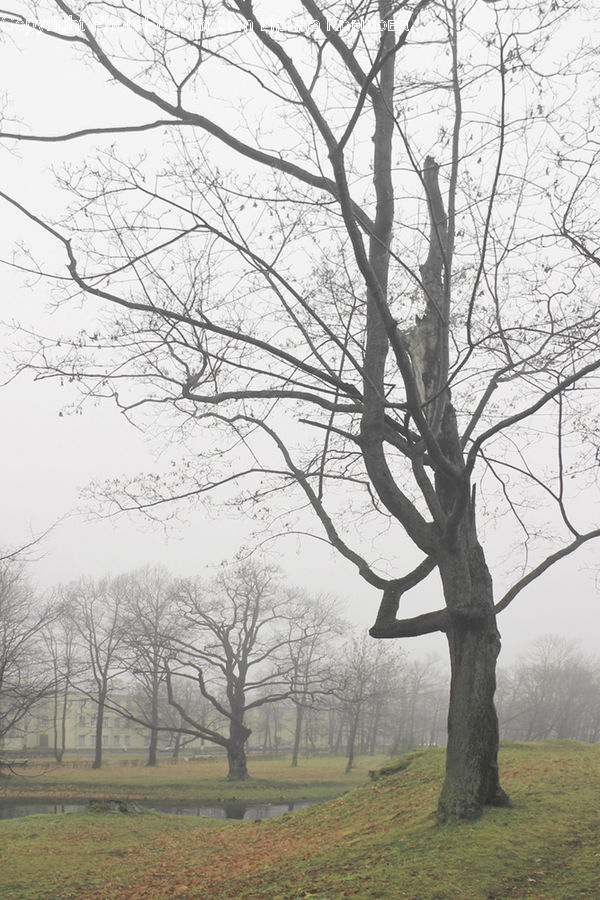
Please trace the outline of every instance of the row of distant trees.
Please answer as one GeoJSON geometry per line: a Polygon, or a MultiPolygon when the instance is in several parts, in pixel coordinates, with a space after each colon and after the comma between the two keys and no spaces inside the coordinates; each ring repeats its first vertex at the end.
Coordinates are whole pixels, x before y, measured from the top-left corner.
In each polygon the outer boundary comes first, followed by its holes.
{"type": "MultiPolygon", "coordinates": [[[[211,581],[173,578],[164,568],[148,568],[117,577],[80,581],[58,587],[48,601],[38,605],[20,567],[9,560],[0,569],[0,740],[23,720],[39,700],[51,698],[54,710],[54,753],[60,762],[65,750],[68,700],[75,691],[96,703],[94,767],[102,766],[104,720],[111,710],[149,730],[148,765],[156,765],[159,748],[169,746],[176,755],[189,742],[199,738],[221,747],[227,754],[230,780],[247,777],[247,746],[251,734],[254,746],[264,751],[291,748],[293,766],[304,752],[346,753],[348,771],[356,753],[395,752],[446,742],[447,679],[438,660],[411,660],[400,648],[363,637],[350,637],[332,599],[311,597],[284,584],[281,573],[266,563],[242,562],[224,569],[211,581]]],[[[574,645],[554,637],[540,641],[525,660],[499,675],[498,702],[503,737],[520,740],[571,738],[600,741],[600,664],[583,658],[574,645]]]]}

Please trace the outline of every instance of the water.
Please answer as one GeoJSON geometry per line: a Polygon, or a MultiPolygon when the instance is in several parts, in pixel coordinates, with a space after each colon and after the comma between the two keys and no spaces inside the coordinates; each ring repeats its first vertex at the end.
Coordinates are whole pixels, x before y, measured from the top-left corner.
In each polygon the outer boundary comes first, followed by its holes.
{"type": "MultiPolygon", "coordinates": [[[[136,801],[136,805],[143,809],[150,809],[164,813],[224,819],[252,820],[275,817],[294,810],[307,807],[319,801],[302,801],[291,803],[246,804],[233,801],[211,806],[180,804],[159,804],[148,801],[136,801]]],[[[0,801],[0,820],[38,814],[56,814],[88,811],[88,802],[72,802],[66,803],[46,802],[0,801]]]]}

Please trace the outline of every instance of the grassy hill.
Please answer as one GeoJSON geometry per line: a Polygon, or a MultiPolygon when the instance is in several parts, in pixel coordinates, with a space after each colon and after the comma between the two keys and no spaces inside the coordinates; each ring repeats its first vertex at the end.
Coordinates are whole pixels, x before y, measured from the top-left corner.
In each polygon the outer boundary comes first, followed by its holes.
{"type": "Polygon", "coordinates": [[[31,817],[0,822],[0,897],[4,900],[167,900],[340,900],[345,897],[384,900],[500,900],[507,898],[535,898],[539,900],[598,900],[600,896],[600,747],[570,742],[507,745],[501,751],[502,782],[517,805],[514,810],[489,810],[480,821],[437,829],[433,819],[443,772],[443,751],[417,751],[404,757],[402,771],[378,779],[319,806],[256,823],[200,820],[159,815],[82,814],[31,817]]]}

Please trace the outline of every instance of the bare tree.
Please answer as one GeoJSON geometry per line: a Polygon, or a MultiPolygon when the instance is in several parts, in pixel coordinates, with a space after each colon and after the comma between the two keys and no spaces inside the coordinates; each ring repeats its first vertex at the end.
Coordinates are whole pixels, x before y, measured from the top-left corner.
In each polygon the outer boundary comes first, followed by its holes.
{"type": "Polygon", "coordinates": [[[424,659],[408,660],[404,667],[396,699],[398,706],[395,718],[396,726],[390,746],[393,754],[404,752],[426,744],[445,744],[446,738],[442,709],[447,706],[447,676],[440,671],[439,661],[433,656],[424,659]]]}
{"type": "Polygon", "coordinates": [[[84,663],[72,685],[96,703],[94,728],[95,746],[93,768],[102,768],[104,717],[115,681],[127,671],[122,654],[125,638],[125,611],[127,599],[128,582],[126,577],[106,577],[96,581],[83,579],[62,589],[64,607],[70,611],[76,625],[81,659],[84,663]]]}
{"type": "MultiPolygon", "coordinates": [[[[572,511],[573,485],[593,478],[576,463],[582,444],[593,460],[594,429],[578,427],[600,363],[598,305],[586,270],[573,269],[571,246],[578,233],[554,206],[568,162],[553,170],[549,154],[528,151],[558,141],[584,57],[566,49],[561,25],[579,4],[500,8],[499,4],[445,0],[296,1],[280,28],[264,27],[253,0],[202,3],[202,28],[185,20],[186,5],[157,3],[153,16],[127,6],[54,0],[51,25],[31,9],[38,40],[46,39],[105,76],[113,96],[139,103],[139,117],[129,125],[82,127],[51,135],[5,129],[2,140],[52,143],[108,134],[111,147],[65,172],[61,183],[73,194],[68,226],[55,224],[4,191],[2,197],[54,240],[66,261],[69,290],[119,311],[112,327],[66,340],[43,340],[36,364],[40,373],[74,380],[96,395],[111,396],[129,416],[143,407],[169,408],[184,437],[201,431],[208,444],[199,470],[183,463],[171,488],[153,478],[125,485],[116,497],[123,507],[152,510],[163,503],[241,482],[239,505],[265,503],[280,492],[289,511],[303,504],[313,513],[323,536],[382,597],[372,637],[389,640],[442,631],[447,637],[451,663],[446,777],[438,808],[439,823],[478,815],[486,804],[508,805],[497,767],[498,727],[494,703],[496,661],[501,645],[495,616],[553,565],[600,534],[596,519],[572,511]],[[524,553],[513,585],[497,598],[477,525],[499,507],[522,528],[524,553]],[[440,608],[403,619],[399,612],[401,597],[435,571],[439,577],[440,608]],[[142,132],[145,148],[168,141],[167,161],[128,157],[118,140],[142,132]],[[358,528],[339,500],[350,492],[363,513],[358,528]],[[535,453],[539,431],[553,435],[553,452],[535,453]],[[379,552],[371,542],[389,529],[393,541],[379,552]],[[549,524],[540,536],[539,508],[549,524]]],[[[24,23],[22,12],[3,12],[5,30],[24,23]]]]}
{"type": "Polygon", "coordinates": [[[290,617],[292,625],[286,649],[291,661],[290,674],[290,699],[295,709],[295,717],[291,767],[297,767],[303,727],[306,713],[324,696],[331,692],[329,674],[331,657],[337,653],[333,643],[334,638],[343,632],[344,626],[336,611],[336,604],[325,598],[311,598],[307,596],[300,596],[296,602],[296,608],[290,606],[290,617]]]}
{"type": "Polygon", "coordinates": [[[289,661],[276,665],[290,639],[287,627],[290,617],[289,599],[271,567],[248,561],[239,563],[229,572],[225,571],[210,586],[196,581],[179,582],[177,593],[178,606],[184,627],[185,637],[175,637],[172,642],[175,660],[167,666],[167,682],[170,703],[179,711],[190,732],[224,747],[227,752],[230,780],[244,780],[248,775],[245,745],[252,731],[245,722],[248,712],[289,697],[289,661]],[[202,695],[220,715],[227,726],[227,733],[202,725],[178,700],[175,683],[179,679],[195,680],[202,695]]]}
{"type": "Polygon", "coordinates": [[[165,689],[167,664],[172,650],[172,639],[180,630],[173,598],[173,578],[165,569],[148,567],[127,576],[127,594],[123,616],[124,638],[120,653],[128,671],[139,685],[141,692],[137,708],[130,713],[149,728],[148,766],[157,765],[159,736],[161,723],[160,709],[161,691],[165,689]]]}
{"type": "Polygon", "coordinates": [[[600,667],[597,660],[586,658],[576,644],[556,635],[550,635],[537,640],[525,658],[510,670],[501,672],[499,680],[499,716],[502,736],[508,739],[529,741],[534,740],[565,739],[597,741],[600,734],[600,667]]]}
{"type": "Polygon", "coordinates": [[[354,763],[356,741],[361,720],[365,713],[379,706],[385,706],[393,695],[398,668],[399,658],[398,652],[394,653],[391,647],[379,644],[373,644],[363,635],[361,639],[354,638],[341,649],[341,663],[332,667],[330,672],[331,692],[340,702],[344,722],[347,728],[347,760],[346,773],[350,772],[354,763]]]}
{"type": "Polygon", "coordinates": [[[52,615],[48,607],[36,602],[35,596],[25,577],[21,564],[11,558],[0,561],[0,746],[3,746],[5,738],[15,731],[38,701],[50,695],[53,689],[54,674],[44,661],[42,632],[50,621],[52,615]]]}
{"type": "Polygon", "coordinates": [[[67,723],[69,704],[69,695],[79,670],[79,661],[77,657],[76,646],[77,628],[68,608],[60,600],[54,607],[53,619],[44,630],[43,640],[51,662],[53,674],[53,714],[54,754],[57,762],[61,763],[65,752],[67,739],[67,723]]]}

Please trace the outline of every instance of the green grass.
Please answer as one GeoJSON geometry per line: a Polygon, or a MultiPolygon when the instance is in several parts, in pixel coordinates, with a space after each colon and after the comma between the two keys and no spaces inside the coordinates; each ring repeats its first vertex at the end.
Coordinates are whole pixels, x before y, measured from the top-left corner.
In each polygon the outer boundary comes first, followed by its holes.
{"type": "Polygon", "coordinates": [[[0,897],[4,900],[168,900],[339,900],[350,897],[366,900],[596,900],[600,897],[600,747],[569,742],[528,745],[508,744],[501,751],[502,782],[516,804],[515,810],[489,809],[479,821],[437,829],[434,823],[435,807],[443,773],[443,751],[433,750],[410,753],[401,772],[378,779],[326,803],[258,823],[213,821],[157,815],[83,814],[29,817],[0,823],[0,897]]]}
{"type": "Polygon", "coordinates": [[[250,778],[243,782],[228,782],[227,777],[227,762],[220,756],[173,764],[165,762],[155,768],[125,764],[121,762],[107,762],[100,771],[87,766],[76,767],[49,764],[23,770],[0,781],[0,797],[59,800],[113,797],[161,802],[188,802],[209,804],[233,798],[243,802],[290,802],[306,799],[327,799],[337,796],[365,782],[370,769],[383,765],[385,756],[358,757],[351,773],[345,774],[346,760],[339,757],[316,757],[300,760],[297,768],[290,767],[290,758],[251,757],[249,762],[250,778]]]}

